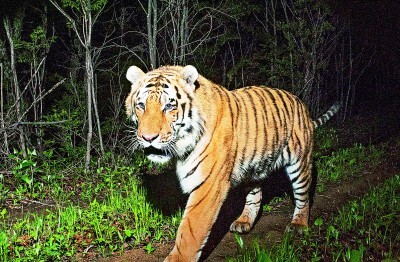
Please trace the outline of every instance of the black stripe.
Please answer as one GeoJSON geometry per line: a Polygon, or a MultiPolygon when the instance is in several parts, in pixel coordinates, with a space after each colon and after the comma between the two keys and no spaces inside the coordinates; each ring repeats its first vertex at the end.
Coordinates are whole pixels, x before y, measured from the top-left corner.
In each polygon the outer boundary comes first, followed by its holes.
{"type": "MultiPolygon", "coordinates": [[[[231,106],[230,106],[232,118],[232,131],[235,131],[235,133],[238,129],[238,122],[239,124],[238,117],[238,113],[239,107],[237,99],[233,93],[232,92],[228,92],[231,93],[226,96],[229,98],[229,102],[231,105],[230,97],[229,95],[231,94],[233,98],[236,108],[236,116],[234,117],[233,111],[231,106]]],[[[235,161],[238,154],[238,152],[239,142],[234,139],[235,145],[235,149],[233,154],[232,155],[233,157],[231,158],[235,161]]],[[[230,172],[230,176],[229,178],[231,179],[233,172],[230,172]]],[[[234,166],[234,163],[233,164],[234,166]]]]}
{"type": "Polygon", "coordinates": [[[260,203],[262,201],[255,201],[257,202],[250,201],[246,201],[245,205],[256,205],[260,203]]]}
{"type": "Polygon", "coordinates": [[[258,128],[256,106],[255,108],[255,103],[251,94],[248,89],[245,89],[245,92],[247,96],[249,99],[250,104],[253,111],[253,113],[255,120],[255,124],[254,122],[255,128],[255,132],[254,145],[252,155],[249,163],[252,164],[254,160],[256,153],[257,148],[256,148],[258,135],[259,131],[258,128]]]}
{"type": "Polygon", "coordinates": [[[277,92],[280,99],[282,103],[283,107],[282,106],[283,112],[283,117],[282,117],[285,122],[283,126],[284,130],[284,138],[281,139],[287,140],[288,138],[288,127],[287,123],[289,120],[289,113],[287,105],[285,99],[284,99],[281,91],[280,91],[278,92],[277,92]]]}
{"type": "MultiPolygon", "coordinates": [[[[263,110],[261,110],[263,121],[264,130],[262,131],[264,140],[263,139],[263,144],[262,157],[265,157],[268,147],[267,148],[268,138],[266,131],[268,128],[268,119],[266,111],[264,106],[263,110]]],[[[265,93],[263,92],[261,94],[257,91],[259,90],[254,90],[258,97],[259,97],[260,103],[262,105],[266,105],[267,103],[265,96],[265,93]]],[[[266,161],[264,161],[262,169],[264,171],[268,162],[266,161]]],[[[263,91],[262,88],[260,91],[263,91]]]]}
{"type": "Polygon", "coordinates": [[[182,111],[182,121],[180,122],[183,122],[185,117],[185,113],[186,103],[182,103],[181,105],[182,111]]]}
{"type": "Polygon", "coordinates": [[[181,99],[181,94],[180,94],[178,89],[175,85],[174,87],[176,91],[176,95],[178,99],[181,99]]]}
{"type": "Polygon", "coordinates": [[[194,188],[193,187],[192,191],[189,192],[189,195],[193,192],[197,190],[199,188],[207,181],[210,176],[209,174],[201,183],[194,188]]]}
{"type": "Polygon", "coordinates": [[[187,216],[186,219],[187,221],[186,222],[189,228],[189,231],[192,237],[194,238],[193,230],[189,219],[189,216],[187,216]]]}
{"type": "Polygon", "coordinates": [[[196,166],[191,169],[186,175],[184,178],[185,179],[190,176],[195,172],[198,167],[204,160],[208,155],[207,155],[199,161],[196,166]]]}
{"type": "Polygon", "coordinates": [[[291,180],[291,184],[295,183],[299,178],[301,174],[300,172],[296,177],[292,178],[290,178],[291,180]]]}
{"type": "Polygon", "coordinates": [[[299,184],[303,184],[301,183],[307,182],[305,184],[309,183],[307,181],[309,177],[308,175],[304,175],[304,177],[297,183],[299,184]]]}
{"type": "MultiPolygon", "coordinates": [[[[238,101],[240,106],[237,110],[241,111],[243,106],[244,109],[244,115],[247,115],[247,110],[244,102],[240,94],[236,92],[232,93],[234,94],[238,101]]],[[[246,142],[245,140],[245,145],[249,142],[247,141],[248,135],[248,129],[245,122],[245,116],[241,115],[240,120],[242,130],[244,127],[245,131],[245,136],[246,142]]],[[[245,152],[243,150],[247,149],[246,148],[245,146],[240,152],[239,156],[239,160],[238,163],[243,163],[244,157],[245,152]]],[[[237,151],[239,151],[239,148],[237,148],[237,151]]]]}

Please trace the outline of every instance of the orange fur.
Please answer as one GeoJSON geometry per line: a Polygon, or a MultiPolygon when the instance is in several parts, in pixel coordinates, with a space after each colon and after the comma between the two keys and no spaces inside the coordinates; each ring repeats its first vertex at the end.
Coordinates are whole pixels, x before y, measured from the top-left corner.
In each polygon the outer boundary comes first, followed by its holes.
{"type": "Polygon", "coordinates": [[[261,189],[257,184],[275,169],[285,167],[293,186],[296,208],[293,216],[292,225],[297,228],[308,227],[309,206],[308,193],[311,181],[311,157],[313,145],[313,133],[316,123],[311,120],[304,104],[295,96],[286,91],[272,88],[256,86],[229,91],[199,75],[194,67],[175,67],[162,67],[144,74],[140,69],[133,67],[128,70],[127,78],[132,82],[132,90],[126,101],[127,114],[133,119],[137,126],[138,147],[154,150],[148,155],[150,159],[159,162],[168,161],[172,156],[177,158],[177,174],[184,192],[190,194],[188,201],[178,232],[174,248],[165,261],[195,261],[199,259],[201,252],[230,188],[238,185],[243,182],[252,183],[257,185],[248,194],[245,208],[242,214],[231,226],[231,231],[246,232],[250,230],[260,207],[261,197],[261,189]]]}

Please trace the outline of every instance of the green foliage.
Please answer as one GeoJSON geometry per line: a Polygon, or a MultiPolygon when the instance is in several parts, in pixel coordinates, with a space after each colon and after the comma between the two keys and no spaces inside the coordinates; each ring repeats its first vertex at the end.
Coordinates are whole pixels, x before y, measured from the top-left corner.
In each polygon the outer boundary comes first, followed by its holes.
{"type": "Polygon", "coordinates": [[[249,247],[244,246],[242,242],[238,241],[239,255],[227,261],[352,261],[364,261],[366,257],[378,261],[396,261],[400,256],[398,245],[400,241],[400,226],[398,222],[400,218],[400,174],[390,179],[381,186],[373,189],[362,199],[352,201],[341,209],[338,215],[330,218],[317,218],[314,222],[314,229],[306,231],[301,239],[294,237],[292,232],[286,232],[281,242],[270,247],[261,247],[259,243],[255,242],[249,247]]]}
{"type": "Polygon", "coordinates": [[[61,0],[62,6],[64,8],[70,8],[76,11],[82,11],[83,9],[86,11],[99,11],[104,8],[105,5],[107,4],[108,0],[86,0],[82,1],[78,0],[61,0]]]}
{"type": "Polygon", "coordinates": [[[83,120],[81,116],[82,114],[81,109],[69,110],[68,109],[69,106],[67,102],[64,106],[54,110],[49,114],[44,116],[44,119],[49,122],[60,122],[60,124],[56,126],[52,126],[52,136],[45,140],[45,144],[47,148],[57,148],[58,153],[62,153],[64,157],[68,158],[70,162],[74,158],[78,158],[82,157],[84,153],[83,149],[78,142],[80,140],[81,132],[81,128],[83,120]]]}
{"type": "Polygon", "coordinates": [[[320,156],[316,162],[319,182],[317,184],[317,188],[319,192],[323,191],[327,181],[336,182],[350,177],[361,176],[366,163],[373,164],[378,162],[383,153],[382,149],[378,149],[371,145],[367,147],[360,144],[355,144],[354,147],[341,149],[333,152],[329,155],[320,156]]]}
{"type": "Polygon", "coordinates": [[[18,150],[14,149],[14,153],[9,155],[9,158],[16,162],[12,171],[13,175],[20,181],[24,183],[24,186],[28,186],[31,191],[33,190],[34,181],[39,170],[37,166],[37,155],[36,150],[31,151],[29,148],[27,151],[27,156],[23,158],[23,152],[18,150]]]}
{"type": "Polygon", "coordinates": [[[47,193],[52,192],[54,184],[59,182],[61,178],[55,171],[57,163],[53,158],[53,150],[48,150],[44,151],[39,156],[36,150],[30,150],[28,147],[26,156],[24,156],[23,152],[14,149],[14,153],[9,155],[9,158],[13,164],[12,172],[13,176],[11,182],[16,189],[13,191],[9,191],[7,187],[5,186],[4,181],[0,181],[0,188],[4,188],[6,190],[2,196],[3,201],[7,198],[12,198],[15,205],[20,201],[26,198],[35,199],[42,199],[47,197],[47,193]],[[5,194],[6,192],[10,194],[5,194]]]}
{"type": "Polygon", "coordinates": [[[269,250],[259,245],[259,241],[253,241],[251,247],[246,247],[243,243],[243,241],[239,235],[239,237],[235,237],[239,247],[238,254],[234,257],[230,258],[229,257],[227,261],[231,262],[240,261],[252,261],[263,262],[272,261],[276,262],[297,261],[302,261],[299,255],[299,251],[300,247],[296,246],[296,245],[293,241],[294,237],[294,233],[288,231],[284,236],[281,243],[273,246],[269,250]]]}
{"type": "MultiPolygon", "coordinates": [[[[43,56],[44,56],[46,52],[55,41],[56,37],[54,36],[48,37],[45,28],[42,26],[37,26],[31,33],[29,37],[31,41],[25,41],[18,39],[16,42],[15,47],[18,51],[18,62],[23,63],[30,63],[34,59],[38,60],[43,56]]],[[[36,61],[37,64],[41,61],[36,61]]]]}
{"type": "Polygon", "coordinates": [[[330,152],[333,148],[337,146],[339,140],[338,135],[336,129],[322,126],[318,128],[314,134],[314,146],[315,148],[314,153],[314,157],[317,158],[321,156],[325,155],[330,152]]]}
{"type": "MultiPolygon", "coordinates": [[[[147,253],[155,251],[152,243],[171,239],[175,237],[175,233],[181,217],[181,211],[171,217],[165,217],[156,209],[149,204],[146,198],[146,193],[141,186],[141,181],[133,172],[133,168],[122,166],[115,167],[102,167],[97,172],[99,183],[103,185],[100,190],[93,194],[93,199],[85,201],[88,205],[77,205],[75,197],[73,197],[52,209],[48,209],[42,214],[31,213],[19,219],[13,219],[12,223],[8,223],[8,216],[5,210],[0,214],[0,248],[2,261],[50,261],[73,260],[76,253],[91,247],[104,254],[108,254],[123,249],[127,246],[143,246],[147,253]]],[[[76,189],[85,190],[84,186],[78,185],[76,189]]]]}

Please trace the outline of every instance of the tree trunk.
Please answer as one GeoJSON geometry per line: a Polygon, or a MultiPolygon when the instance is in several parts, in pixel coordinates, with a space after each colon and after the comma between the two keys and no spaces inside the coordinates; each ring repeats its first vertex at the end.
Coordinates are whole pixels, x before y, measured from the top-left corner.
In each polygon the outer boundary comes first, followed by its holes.
{"type": "Polygon", "coordinates": [[[158,66],[157,63],[157,47],[156,43],[157,33],[158,28],[157,27],[157,0],[148,0],[147,21],[147,30],[148,38],[149,52],[151,68],[154,69],[158,66]]]}
{"type": "Polygon", "coordinates": [[[4,111],[4,107],[3,82],[4,78],[3,77],[3,63],[0,63],[0,117],[1,127],[4,138],[4,154],[7,155],[10,153],[8,143],[8,138],[7,131],[5,127],[4,111]]]}
{"type": "MultiPolygon", "coordinates": [[[[14,86],[14,93],[16,102],[15,106],[16,114],[16,119],[20,119],[21,115],[22,103],[22,95],[21,95],[16,67],[16,59],[14,43],[13,37],[13,29],[11,25],[10,21],[7,16],[4,20],[4,26],[9,44],[10,48],[10,63],[12,78],[12,82],[14,86]]],[[[22,125],[18,125],[19,139],[19,145],[24,157],[26,157],[26,144],[24,130],[22,125]]]]}

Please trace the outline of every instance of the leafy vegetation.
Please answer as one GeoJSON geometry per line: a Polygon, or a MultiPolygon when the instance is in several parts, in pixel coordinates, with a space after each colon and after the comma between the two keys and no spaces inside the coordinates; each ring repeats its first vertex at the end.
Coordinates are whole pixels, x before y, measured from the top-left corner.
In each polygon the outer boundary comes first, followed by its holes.
{"type": "Polygon", "coordinates": [[[241,238],[237,237],[239,252],[237,257],[229,259],[228,261],[338,261],[397,261],[400,257],[400,226],[398,222],[400,218],[400,174],[388,180],[381,187],[372,189],[365,197],[350,202],[345,206],[341,208],[338,214],[331,217],[317,218],[310,230],[305,232],[301,240],[294,236],[293,232],[286,232],[281,242],[272,246],[264,247],[259,242],[255,242],[249,247],[245,247],[241,238]]]}
{"type": "Polygon", "coordinates": [[[342,181],[348,178],[362,175],[366,167],[376,165],[383,154],[384,148],[388,145],[384,144],[380,145],[379,148],[373,145],[369,145],[355,144],[348,148],[340,148],[335,150],[331,150],[337,146],[338,142],[338,136],[336,131],[331,128],[322,128],[316,131],[316,150],[315,155],[318,179],[317,186],[317,191],[321,192],[325,190],[325,186],[330,182],[335,182],[342,181]]]}
{"type": "Polygon", "coordinates": [[[372,165],[377,164],[383,153],[382,149],[378,149],[374,146],[364,146],[360,144],[356,144],[349,148],[345,148],[334,151],[329,155],[321,156],[317,161],[318,179],[317,188],[318,192],[323,192],[327,182],[335,182],[342,181],[347,178],[358,176],[362,175],[366,165],[372,165]]]}
{"type": "MultiPolygon", "coordinates": [[[[166,217],[161,212],[152,206],[146,198],[146,193],[141,184],[141,180],[137,173],[141,170],[119,164],[114,167],[100,167],[95,174],[89,174],[93,177],[78,177],[73,181],[36,179],[37,175],[41,173],[49,175],[56,170],[42,170],[44,166],[35,161],[36,152],[32,151],[27,159],[19,158],[18,154],[10,156],[14,159],[18,159],[18,164],[13,172],[19,185],[16,189],[6,194],[3,200],[12,200],[17,208],[19,201],[40,200],[46,208],[39,212],[31,212],[21,217],[11,216],[6,208],[2,209],[0,220],[0,245],[1,261],[43,261],[72,259],[78,253],[83,253],[89,250],[104,254],[109,254],[116,251],[121,251],[128,247],[143,247],[148,252],[155,251],[152,242],[159,242],[173,239],[181,216],[180,211],[173,215],[166,217]],[[64,182],[70,183],[66,188],[62,186],[64,182]],[[46,204],[50,198],[55,202],[46,204]]],[[[133,161],[137,167],[143,165],[143,159],[139,157],[133,161]]]]}

